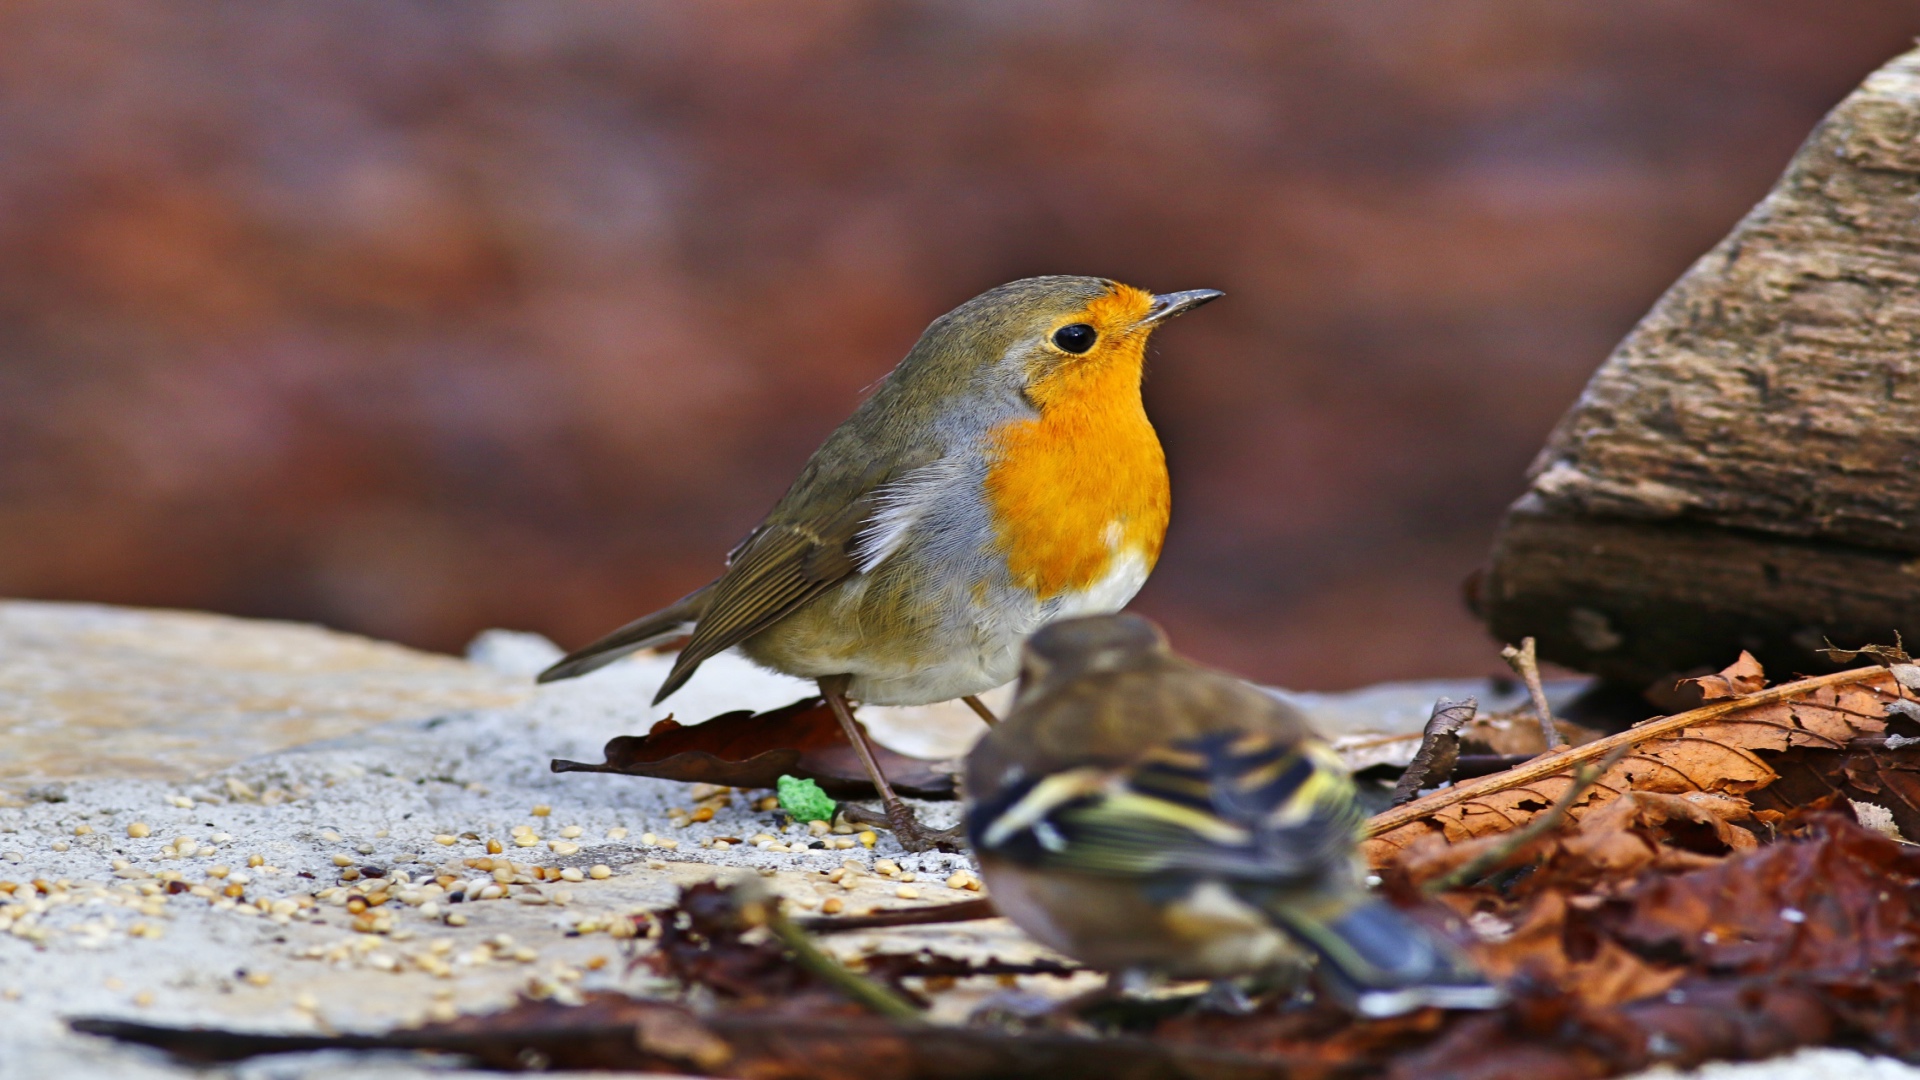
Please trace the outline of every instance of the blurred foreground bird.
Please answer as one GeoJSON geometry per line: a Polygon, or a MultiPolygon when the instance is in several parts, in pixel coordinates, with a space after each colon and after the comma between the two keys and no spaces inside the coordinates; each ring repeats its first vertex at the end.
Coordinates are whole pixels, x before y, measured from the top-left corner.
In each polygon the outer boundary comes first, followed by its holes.
{"type": "Polygon", "coordinates": [[[990,724],[994,718],[974,696],[1013,679],[1026,635],[1054,618],[1117,611],[1137,593],[1157,559],[1169,516],[1169,487],[1163,452],[1142,406],[1140,390],[1147,339],[1165,321],[1222,295],[1210,289],[1157,295],[1101,278],[1056,276],[1017,281],[991,290],[936,320],[866,402],[827,439],[783,498],[734,551],[721,577],[659,612],[641,618],[564,658],[539,676],[542,682],[581,675],[638,650],[692,632],[654,701],[674,693],[703,661],[731,647],[772,670],[815,680],[863,760],[898,838],[912,850],[934,840],[892,791],[849,710],[848,699],[880,705],[921,705],[963,697],[990,724]]]}
{"type": "Polygon", "coordinates": [[[1354,853],[1362,817],[1343,763],[1293,709],[1239,679],[1199,667],[1173,653],[1155,624],[1135,615],[1116,615],[1057,621],[1029,639],[1013,710],[973,749],[965,767],[969,835],[996,908],[1040,941],[1102,971],[1223,980],[1282,969],[1307,951],[1318,956],[1323,985],[1363,1015],[1386,1017],[1426,1005],[1486,1009],[1504,999],[1448,945],[1365,889],[1354,853]]]}

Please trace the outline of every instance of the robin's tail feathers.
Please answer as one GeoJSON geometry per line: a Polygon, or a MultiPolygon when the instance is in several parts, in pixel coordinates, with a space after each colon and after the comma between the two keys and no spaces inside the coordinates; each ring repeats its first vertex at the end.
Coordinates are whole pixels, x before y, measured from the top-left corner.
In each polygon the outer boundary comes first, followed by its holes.
{"type": "Polygon", "coordinates": [[[537,676],[537,683],[547,683],[587,674],[640,650],[668,642],[687,633],[704,613],[713,585],[708,585],[655,613],[642,617],[567,655],[537,676]]]}
{"type": "Polygon", "coordinates": [[[1373,897],[1363,897],[1333,918],[1317,919],[1279,905],[1269,906],[1270,915],[1319,954],[1328,983],[1360,1014],[1371,1017],[1396,1016],[1423,1007],[1488,1010],[1505,1002],[1505,992],[1493,985],[1451,947],[1402,912],[1373,897]]]}

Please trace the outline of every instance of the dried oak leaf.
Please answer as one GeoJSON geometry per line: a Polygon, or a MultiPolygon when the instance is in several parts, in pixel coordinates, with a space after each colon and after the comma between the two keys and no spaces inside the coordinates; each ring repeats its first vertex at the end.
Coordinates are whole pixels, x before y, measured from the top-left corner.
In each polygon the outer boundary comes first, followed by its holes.
{"type": "MultiPolygon", "coordinates": [[[[603,764],[593,764],[557,759],[550,766],[553,772],[602,772],[750,788],[773,788],[782,774],[815,781],[828,794],[839,799],[870,798],[876,794],[840,725],[822,699],[815,697],[762,713],[737,710],[688,727],[668,718],[657,722],[646,736],[619,736],[606,743],[603,764]]],[[[899,794],[922,799],[952,799],[956,794],[954,764],[909,757],[876,745],[875,753],[882,770],[899,794]]]]}
{"type": "Polygon", "coordinates": [[[1743,696],[1764,689],[1766,680],[1762,664],[1748,652],[1743,650],[1736,662],[1716,674],[1681,680],[1681,685],[1695,687],[1702,702],[1743,696]]]}
{"type": "Polygon", "coordinates": [[[1812,749],[1793,749],[1770,759],[1781,778],[1765,789],[1753,793],[1753,804],[1759,812],[1782,811],[1836,797],[1886,808],[1903,838],[1920,837],[1920,744],[1920,739],[1913,744],[1890,746],[1853,745],[1842,754],[1812,749]]]}
{"type": "Polygon", "coordinates": [[[1626,897],[1627,904],[1603,912],[1608,934],[1642,953],[1676,958],[1700,972],[1847,982],[1903,973],[1909,979],[1920,963],[1920,848],[1902,845],[1834,813],[1816,816],[1806,833],[1767,846],[1745,857],[1683,875],[1641,881],[1626,897]]]}
{"type": "MultiPolygon", "coordinates": [[[[1752,805],[1736,797],[1695,792],[1682,795],[1642,791],[1631,791],[1596,808],[1556,834],[1544,835],[1510,853],[1495,870],[1543,862],[1544,870],[1531,881],[1581,889],[1601,880],[1623,882],[1648,869],[1679,871],[1710,865],[1723,855],[1755,849],[1759,839],[1740,823],[1753,819],[1752,805]]],[[[1441,836],[1429,835],[1403,849],[1388,869],[1396,889],[1405,892],[1442,877],[1506,843],[1506,835],[1498,833],[1450,845],[1441,836]]]]}
{"type": "Polygon", "coordinates": [[[1866,668],[1791,683],[1642,723],[1633,729],[1437,792],[1375,816],[1369,823],[1365,854],[1375,867],[1391,864],[1400,852],[1430,836],[1451,844],[1513,830],[1549,808],[1574,782],[1574,769],[1625,744],[1632,749],[1588,789],[1568,812],[1575,820],[1631,790],[1680,795],[1695,793],[1744,796],[1771,784],[1780,777],[1767,757],[1800,747],[1840,751],[1856,738],[1881,734],[1887,726],[1888,704],[1900,699],[1902,691],[1885,668],[1866,668]]]}

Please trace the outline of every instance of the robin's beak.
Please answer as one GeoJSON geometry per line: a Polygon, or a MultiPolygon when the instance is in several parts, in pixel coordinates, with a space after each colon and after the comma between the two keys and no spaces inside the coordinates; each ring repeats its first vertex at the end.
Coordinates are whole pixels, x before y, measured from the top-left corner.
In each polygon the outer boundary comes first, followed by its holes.
{"type": "Polygon", "coordinates": [[[1152,327],[1223,296],[1223,292],[1211,289],[1198,289],[1153,296],[1147,313],[1138,325],[1145,327],[1152,327]]]}

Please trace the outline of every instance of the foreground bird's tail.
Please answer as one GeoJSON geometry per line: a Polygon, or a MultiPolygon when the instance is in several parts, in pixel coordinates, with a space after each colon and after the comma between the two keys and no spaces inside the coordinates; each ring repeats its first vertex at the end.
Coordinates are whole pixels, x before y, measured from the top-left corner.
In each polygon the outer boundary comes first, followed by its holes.
{"type": "Polygon", "coordinates": [[[1264,906],[1270,917],[1319,954],[1329,987],[1358,1013],[1370,1017],[1397,1016],[1425,1006],[1459,1009],[1494,1009],[1506,1000],[1504,992],[1481,975],[1459,952],[1403,912],[1372,896],[1359,895],[1334,905],[1315,904],[1304,910],[1300,904],[1269,901],[1264,906]]]}
{"type": "Polygon", "coordinates": [[[587,674],[640,650],[664,643],[682,635],[704,614],[713,587],[710,583],[660,611],[642,617],[567,655],[537,676],[537,682],[546,683],[587,674]]]}

